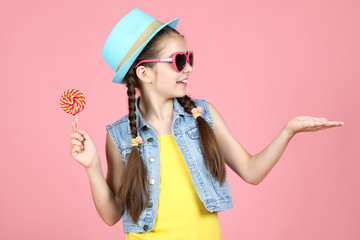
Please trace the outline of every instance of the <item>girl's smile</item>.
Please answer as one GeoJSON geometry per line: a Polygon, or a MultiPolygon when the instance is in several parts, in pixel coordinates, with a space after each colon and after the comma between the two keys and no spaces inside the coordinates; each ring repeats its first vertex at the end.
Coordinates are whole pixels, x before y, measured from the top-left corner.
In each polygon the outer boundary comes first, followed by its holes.
{"type": "Polygon", "coordinates": [[[185,79],[177,81],[177,85],[178,84],[182,86],[185,86],[186,88],[187,84],[187,79],[185,79]]]}

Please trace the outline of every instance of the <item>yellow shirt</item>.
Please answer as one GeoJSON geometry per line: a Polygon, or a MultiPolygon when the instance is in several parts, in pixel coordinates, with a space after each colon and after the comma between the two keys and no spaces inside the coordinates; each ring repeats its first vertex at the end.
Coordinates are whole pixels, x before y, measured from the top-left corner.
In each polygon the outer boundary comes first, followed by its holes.
{"type": "Polygon", "coordinates": [[[217,212],[210,212],[206,209],[198,196],[197,192],[192,182],[190,173],[188,168],[172,134],[168,135],[162,135],[158,136],[160,145],[160,188],[158,208],[154,227],[151,232],[143,233],[128,233],[125,240],[220,240],[221,232],[217,212]]]}

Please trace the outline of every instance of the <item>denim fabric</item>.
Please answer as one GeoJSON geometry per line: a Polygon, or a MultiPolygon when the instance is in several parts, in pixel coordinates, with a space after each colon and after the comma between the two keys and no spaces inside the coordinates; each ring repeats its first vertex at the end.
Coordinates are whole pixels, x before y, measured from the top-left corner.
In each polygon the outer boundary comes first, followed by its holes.
{"type": "MultiPolygon", "coordinates": [[[[199,138],[197,123],[192,114],[186,113],[176,98],[173,98],[174,114],[172,124],[172,132],[175,140],[185,160],[187,166],[190,172],[191,178],[200,199],[204,204],[205,208],[210,212],[216,211],[220,211],[233,208],[233,204],[227,177],[223,185],[220,187],[220,182],[214,179],[205,164],[199,138]]],[[[158,206],[160,183],[160,156],[159,141],[156,133],[149,124],[144,121],[138,108],[139,96],[136,101],[136,116],[138,135],[142,137],[143,143],[138,146],[139,152],[148,170],[148,178],[150,189],[150,206],[141,212],[139,220],[137,224],[132,221],[131,217],[127,215],[127,209],[124,210],[122,218],[124,232],[147,232],[151,231],[154,225],[158,206]]],[[[121,155],[126,165],[127,157],[131,150],[131,140],[132,138],[127,115],[112,124],[106,126],[107,129],[121,155]]],[[[209,124],[214,132],[213,123],[206,100],[200,99],[192,99],[196,106],[201,106],[203,109],[201,115],[209,124]]]]}

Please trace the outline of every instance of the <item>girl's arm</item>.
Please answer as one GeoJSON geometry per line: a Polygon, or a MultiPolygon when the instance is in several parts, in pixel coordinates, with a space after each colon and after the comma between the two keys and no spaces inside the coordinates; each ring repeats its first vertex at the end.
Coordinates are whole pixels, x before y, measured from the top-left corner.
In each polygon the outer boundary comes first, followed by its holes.
{"type": "Polygon", "coordinates": [[[289,121],[285,126],[269,145],[264,150],[257,154],[252,156],[248,153],[234,137],[229,130],[225,122],[220,114],[212,104],[208,102],[208,104],[211,114],[216,135],[216,138],[224,155],[226,164],[236,173],[247,182],[255,185],[260,183],[270,171],[280,158],[289,142],[294,135],[299,132],[315,131],[343,125],[343,122],[332,121],[328,121],[324,118],[319,118],[304,116],[298,116],[289,121]]]}
{"type": "Polygon", "coordinates": [[[251,159],[248,164],[249,169],[250,173],[253,177],[253,184],[259,184],[265,177],[279,160],[284,151],[294,134],[290,134],[288,130],[284,127],[280,132],[273,140],[264,150],[257,154],[253,155],[251,159]]]}
{"type": "Polygon", "coordinates": [[[71,156],[81,164],[83,165],[86,171],[90,184],[93,200],[96,207],[97,211],[105,223],[111,226],[112,225],[119,221],[122,215],[122,211],[118,206],[114,193],[114,192],[111,188],[112,186],[115,190],[118,186],[118,181],[114,181],[114,179],[119,178],[122,173],[123,167],[123,162],[119,153],[109,135],[107,135],[106,146],[106,153],[108,165],[108,170],[107,179],[106,181],[102,171],[101,162],[95,145],[93,141],[86,131],[82,129],[79,129],[77,134],[75,124],[73,124],[73,129],[74,131],[71,135],[71,156]]]}
{"type": "Polygon", "coordinates": [[[102,172],[101,166],[95,166],[90,168],[86,168],[86,172],[88,176],[90,184],[93,200],[96,207],[97,211],[103,220],[107,225],[112,226],[120,220],[122,215],[122,211],[118,208],[116,203],[114,194],[105,180],[104,176],[102,172]]]}

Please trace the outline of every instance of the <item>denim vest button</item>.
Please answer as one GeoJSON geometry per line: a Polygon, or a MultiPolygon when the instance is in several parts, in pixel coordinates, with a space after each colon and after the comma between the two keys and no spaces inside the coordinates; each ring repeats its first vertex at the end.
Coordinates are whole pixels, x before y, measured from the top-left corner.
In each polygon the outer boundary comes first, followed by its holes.
{"type": "Polygon", "coordinates": [[[150,157],[149,160],[151,162],[155,162],[155,158],[154,157],[150,157]]]}
{"type": "Polygon", "coordinates": [[[150,179],[149,182],[149,183],[153,185],[155,182],[155,180],[154,179],[150,179]]]}
{"type": "Polygon", "coordinates": [[[152,138],[150,138],[146,140],[149,142],[153,142],[154,139],[152,138]]]}
{"type": "Polygon", "coordinates": [[[153,206],[153,202],[149,202],[148,204],[148,208],[152,208],[153,206]]]}
{"type": "Polygon", "coordinates": [[[148,130],[148,128],[145,124],[143,127],[144,130],[148,130]]]}
{"type": "Polygon", "coordinates": [[[144,225],[143,230],[146,231],[147,231],[149,227],[147,226],[149,225],[144,225]]]}

